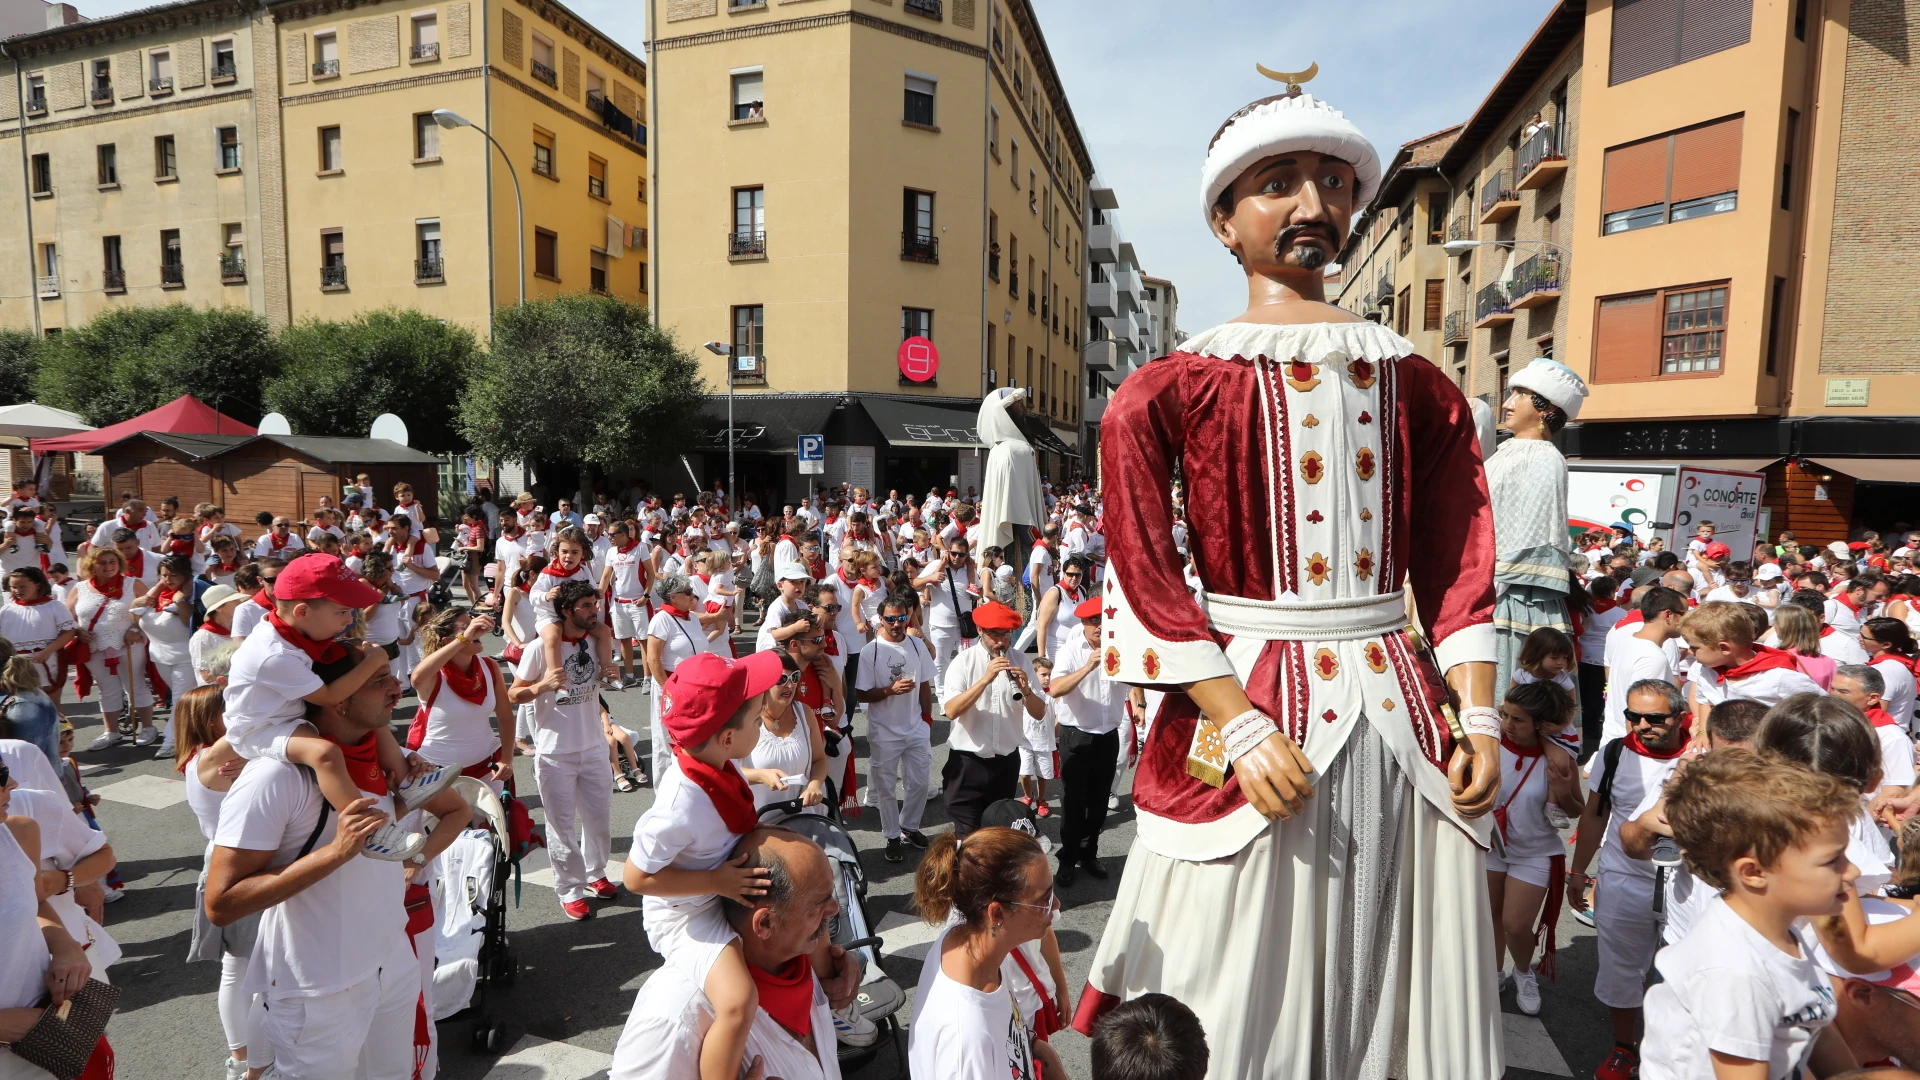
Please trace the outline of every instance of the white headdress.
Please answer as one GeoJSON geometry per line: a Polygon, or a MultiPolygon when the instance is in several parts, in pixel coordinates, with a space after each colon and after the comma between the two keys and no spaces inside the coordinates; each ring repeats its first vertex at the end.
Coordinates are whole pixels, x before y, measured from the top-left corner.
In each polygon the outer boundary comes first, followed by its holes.
{"type": "Polygon", "coordinates": [[[1583,379],[1567,366],[1546,358],[1537,358],[1508,381],[1511,387],[1525,389],[1539,395],[1561,409],[1569,422],[1576,419],[1582,405],[1588,394],[1588,389],[1583,379]]]}
{"type": "Polygon", "coordinates": [[[1208,150],[1202,173],[1203,214],[1211,225],[1211,210],[1221,194],[1255,162],[1288,151],[1310,151],[1337,157],[1353,165],[1357,183],[1355,206],[1365,205],[1377,190],[1383,174],[1380,159],[1371,142],[1338,110],[1306,93],[1289,93],[1259,101],[1234,114],[1218,132],[1208,150]]]}

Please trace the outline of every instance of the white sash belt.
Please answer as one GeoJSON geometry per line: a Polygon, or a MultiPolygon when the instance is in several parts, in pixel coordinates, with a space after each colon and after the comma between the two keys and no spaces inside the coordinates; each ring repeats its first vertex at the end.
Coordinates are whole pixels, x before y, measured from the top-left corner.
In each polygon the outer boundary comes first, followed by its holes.
{"type": "Polygon", "coordinates": [[[1324,601],[1265,601],[1212,593],[1205,594],[1205,608],[1211,628],[1241,638],[1271,641],[1330,641],[1362,639],[1404,630],[1407,625],[1407,609],[1403,590],[1380,595],[1324,601]]]}

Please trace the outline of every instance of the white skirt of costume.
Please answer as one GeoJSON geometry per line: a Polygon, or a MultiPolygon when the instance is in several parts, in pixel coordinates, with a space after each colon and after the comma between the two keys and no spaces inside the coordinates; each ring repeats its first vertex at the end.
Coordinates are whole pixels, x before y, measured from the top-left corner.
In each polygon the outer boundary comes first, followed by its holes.
{"type": "Polygon", "coordinates": [[[1364,717],[1316,787],[1303,816],[1273,824],[1233,857],[1201,863],[1172,859],[1134,843],[1089,979],[1092,989],[1126,1000],[1150,992],[1167,993],[1193,1008],[1208,1032],[1212,1080],[1495,1080],[1503,1074],[1501,1008],[1488,959],[1493,953],[1483,852],[1470,837],[1417,793],[1364,717]]]}

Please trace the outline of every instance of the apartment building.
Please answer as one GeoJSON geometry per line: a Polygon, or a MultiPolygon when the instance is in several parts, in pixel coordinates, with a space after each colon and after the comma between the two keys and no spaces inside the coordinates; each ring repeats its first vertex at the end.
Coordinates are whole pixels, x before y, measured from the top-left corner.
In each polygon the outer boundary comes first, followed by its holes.
{"type": "Polygon", "coordinates": [[[1450,364],[1442,345],[1465,327],[1459,316],[1448,324],[1446,298],[1452,275],[1445,249],[1451,199],[1448,180],[1440,173],[1439,162],[1456,141],[1461,124],[1404,143],[1387,167],[1379,190],[1355,221],[1338,257],[1342,270],[1338,285],[1328,282],[1335,304],[1386,326],[1412,341],[1418,354],[1455,371],[1456,382],[1463,378],[1457,362],[1450,364]]]}
{"type": "Polygon", "coordinates": [[[390,306],[415,308],[486,334],[496,305],[517,303],[522,278],[515,173],[524,196],[525,294],[535,296],[592,288],[646,302],[645,126],[637,122],[644,65],[562,7],[544,0],[452,0],[430,5],[348,0],[187,0],[114,17],[74,23],[0,42],[15,91],[0,94],[0,139],[24,139],[5,152],[19,166],[19,183],[0,185],[0,220],[19,231],[33,256],[0,269],[0,324],[57,332],[118,306],[174,302],[248,307],[276,324],[390,306]],[[441,128],[433,111],[446,109],[494,135],[499,153],[475,127],[441,128]]]}
{"type": "Polygon", "coordinates": [[[1133,243],[1126,240],[1119,219],[1119,195],[1096,176],[1091,189],[1087,223],[1088,251],[1085,283],[1087,331],[1081,350],[1087,374],[1082,421],[1081,446],[1088,475],[1097,472],[1100,422],[1113,389],[1143,364],[1171,350],[1177,298],[1172,282],[1143,275],[1133,243]]]}
{"type": "Polygon", "coordinates": [[[1043,469],[1061,480],[1079,467],[1088,193],[1091,162],[1028,0],[667,0],[657,5],[652,58],[656,190],[672,213],[656,215],[654,257],[671,269],[654,297],[661,321],[684,340],[716,344],[704,373],[712,385],[734,389],[733,424],[719,421],[703,443],[703,478],[724,473],[731,442],[741,488],[777,502],[820,482],[915,490],[977,487],[982,457],[973,429],[980,395],[995,386],[1026,387],[1043,469]],[[801,433],[827,436],[826,473],[817,481],[799,474],[795,450],[801,433]]]}

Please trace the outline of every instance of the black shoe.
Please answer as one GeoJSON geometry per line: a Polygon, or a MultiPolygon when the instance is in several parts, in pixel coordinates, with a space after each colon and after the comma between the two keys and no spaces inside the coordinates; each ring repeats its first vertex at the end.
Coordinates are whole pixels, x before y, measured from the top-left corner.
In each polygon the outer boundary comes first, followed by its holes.
{"type": "Polygon", "coordinates": [[[1061,861],[1055,876],[1055,887],[1071,887],[1077,879],[1072,863],[1061,861]]]}
{"type": "Polygon", "coordinates": [[[1090,877],[1099,880],[1106,880],[1110,878],[1110,872],[1105,869],[1095,857],[1087,856],[1081,860],[1081,866],[1090,877]]]}
{"type": "Polygon", "coordinates": [[[888,862],[899,863],[903,861],[904,853],[904,847],[899,837],[887,839],[884,857],[888,862]]]}
{"type": "Polygon", "coordinates": [[[924,849],[929,846],[929,839],[921,832],[917,830],[903,830],[902,837],[916,848],[924,849]]]}

